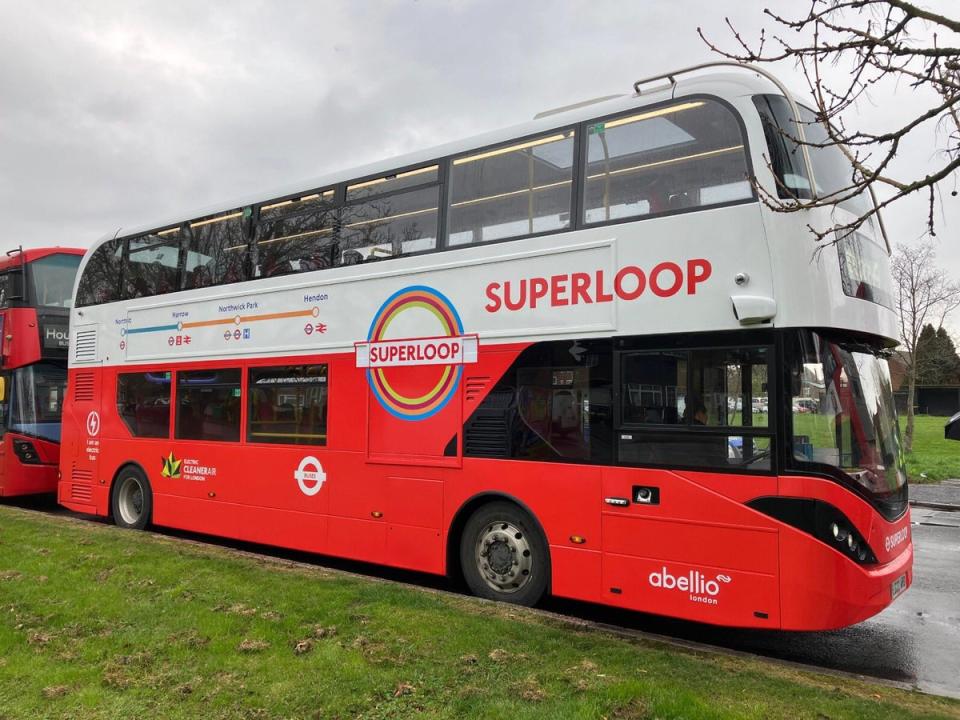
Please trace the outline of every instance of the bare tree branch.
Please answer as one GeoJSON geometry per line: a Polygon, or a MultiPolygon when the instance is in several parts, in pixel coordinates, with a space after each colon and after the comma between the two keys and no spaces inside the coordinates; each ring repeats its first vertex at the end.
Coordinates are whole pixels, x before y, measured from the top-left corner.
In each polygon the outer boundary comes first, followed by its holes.
{"type": "Polygon", "coordinates": [[[955,32],[960,33],[960,21],[953,20],[918,7],[911,3],[905,2],[902,0],[888,0],[888,4],[903,11],[907,16],[920,18],[945,27],[955,32]]]}
{"type": "MultiPolygon", "coordinates": [[[[924,221],[928,233],[935,235],[939,184],[948,180],[955,184],[960,156],[960,20],[927,10],[904,0],[808,0],[804,14],[792,19],[764,9],[764,13],[787,35],[762,30],[756,44],[747,41],[728,18],[724,19],[735,47],[730,51],[713,43],[700,27],[697,32],[710,49],[725,58],[746,63],[768,63],[792,59],[804,75],[812,100],[813,120],[801,117],[796,128],[780,128],[785,140],[795,146],[806,145],[812,155],[842,152],[852,169],[845,183],[826,183],[819,178],[812,198],[801,197],[778,179],[776,195],[757,187],[762,201],[777,212],[790,212],[847,204],[876,184],[889,188],[880,209],[918,191],[926,191],[928,200],[924,221]],[[911,91],[930,91],[937,99],[900,126],[875,130],[855,129],[857,124],[844,122],[880,82],[899,83],[911,91]],[[919,178],[893,178],[888,171],[904,142],[932,122],[939,140],[937,149],[943,160],[937,169],[919,178]],[[838,67],[847,70],[841,81],[828,81],[838,67]]],[[[876,214],[877,209],[863,210],[855,220],[813,230],[817,240],[833,242],[839,236],[856,230],[876,214]]]]}

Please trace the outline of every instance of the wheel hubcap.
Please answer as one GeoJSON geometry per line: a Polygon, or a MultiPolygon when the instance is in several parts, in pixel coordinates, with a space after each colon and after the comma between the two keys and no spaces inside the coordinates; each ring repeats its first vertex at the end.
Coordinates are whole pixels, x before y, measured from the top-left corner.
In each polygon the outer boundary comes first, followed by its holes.
{"type": "Polygon", "coordinates": [[[507,594],[517,592],[529,582],[532,565],[532,551],[525,534],[521,529],[509,522],[496,522],[486,526],[479,535],[475,551],[475,557],[478,570],[488,586],[499,593],[507,594]]]}
{"type": "Polygon", "coordinates": [[[125,523],[130,524],[135,524],[141,517],[143,509],[143,490],[138,480],[132,477],[127,477],[122,482],[118,495],[118,508],[121,516],[125,523]]]}

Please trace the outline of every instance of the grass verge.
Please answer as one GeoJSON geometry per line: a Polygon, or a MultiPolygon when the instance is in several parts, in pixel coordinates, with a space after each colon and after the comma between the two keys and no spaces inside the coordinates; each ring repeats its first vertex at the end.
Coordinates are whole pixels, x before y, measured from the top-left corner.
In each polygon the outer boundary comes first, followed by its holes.
{"type": "MultiPolygon", "coordinates": [[[[936,482],[951,478],[960,478],[960,442],[944,439],[944,426],[948,418],[923,415],[916,415],[915,420],[913,450],[905,456],[910,482],[921,483],[936,482]]],[[[901,432],[905,432],[906,424],[905,416],[900,417],[901,432]]]]}
{"type": "Polygon", "coordinates": [[[0,506],[0,718],[367,718],[672,718],[960,718],[960,702],[765,663],[756,659],[699,653],[579,628],[520,609],[313,568],[292,567],[269,559],[260,560],[222,549],[0,506]]]}

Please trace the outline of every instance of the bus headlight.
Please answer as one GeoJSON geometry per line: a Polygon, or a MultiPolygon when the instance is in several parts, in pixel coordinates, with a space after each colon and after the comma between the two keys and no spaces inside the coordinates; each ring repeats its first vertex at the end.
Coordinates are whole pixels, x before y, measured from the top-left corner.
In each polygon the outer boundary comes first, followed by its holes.
{"type": "Polygon", "coordinates": [[[20,461],[25,464],[39,464],[40,460],[35,448],[30,441],[19,439],[13,440],[13,448],[15,453],[20,461]]]}
{"type": "Polygon", "coordinates": [[[752,508],[807,533],[826,545],[841,553],[854,562],[863,565],[877,564],[877,559],[866,540],[858,531],[853,523],[840,510],[826,502],[814,499],[775,497],[766,496],[754,499],[746,503],[752,508]]]}

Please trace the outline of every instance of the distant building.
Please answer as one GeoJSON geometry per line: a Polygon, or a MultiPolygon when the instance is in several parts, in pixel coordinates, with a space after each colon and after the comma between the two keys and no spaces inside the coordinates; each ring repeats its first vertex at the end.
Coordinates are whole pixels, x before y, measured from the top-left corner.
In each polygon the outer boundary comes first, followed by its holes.
{"type": "MultiPolygon", "coordinates": [[[[914,409],[916,413],[948,417],[960,411],[960,385],[917,385],[915,389],[914,409]]],[[[906,365],[901,357],[895,355],[889,359],[889,365],[895,400],[898,412],[902,414],[906,413],[907,395],[907,377],[906,365]]]]}

